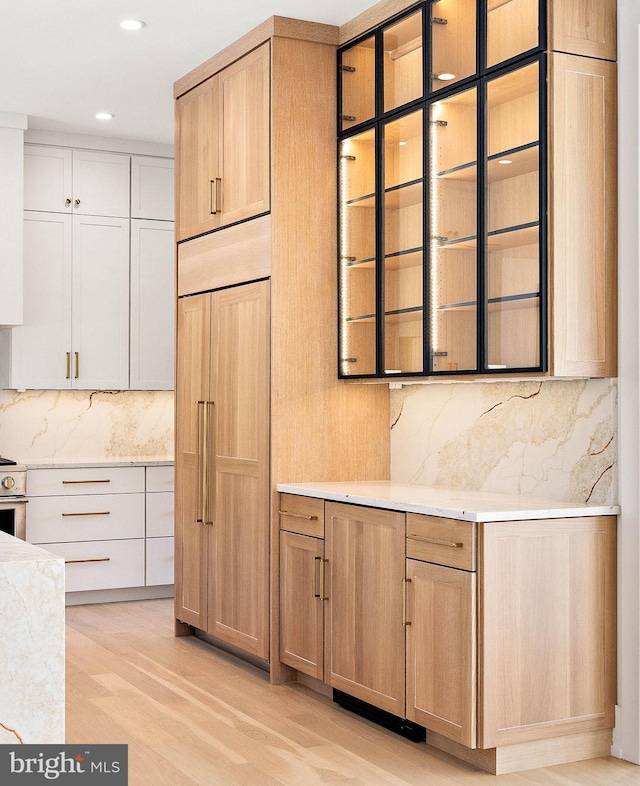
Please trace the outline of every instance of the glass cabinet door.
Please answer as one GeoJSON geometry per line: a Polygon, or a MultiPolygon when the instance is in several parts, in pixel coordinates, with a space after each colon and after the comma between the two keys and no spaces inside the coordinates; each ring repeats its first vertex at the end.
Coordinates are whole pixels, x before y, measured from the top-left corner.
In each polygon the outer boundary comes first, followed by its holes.
{"type": "Polygon", "coordinates": [[[372,36],[342,51],[340,60],[341,113],[340,117],[341,129],[346,130],[356,125],[374,118],[375,112],[375,37],[372,36]]]}
{"type": "Polygon", "coordinates": [[[487,145],[485,194],[486,210],[485,262],[486,280],[487,369],[533,368],[541,366],[540,329],[541,309],[539,181],[540,164],[539,93],[539,63],[535,62],[488,82],[486,98],[487,145]]]}
{"type": "Polygon", "coordinates": [[[384,235],[384,372],[388,374],[420,372],[424,370],[423,309],[424,290],[423,281],[424,208],[423,201],[424,168],[423,163],[423,111],[419,110],[383,124],[384,188],[383,197],[384,235]]]}
{"type": "Polygon", "coordinates": [[[424,89],[423,84],[423,38],[422,11],[421,9],[382,30],[383,61],[383,78],[384,82],[383,99],[383,111],[387,112],[422,97],[424,89]]]}
{"type": "Polygon", "coordinates": [[[435,92],[456,82],[474,75],[476,71],[476,39],[477,33],[476,10],[476,0],[440,0],[432,3],[430,23],[431,29],[431,90],[435,92]]]}
{"type": "Polygon", "coordinates": [[[430,306],[430,340],[432,371],[437,372],[472,370],[477,369],[477,270],[478,266],[477,219],[477,89],[473,88],[431,104],[429,118],[429,210],[430,232],[429,276],[430,306]]]}
{"type": "Polygon", "coordinates": [[[340,210],[339,214],[340,276],[340,371],[343,376],[376,374],[376,206],[375,185],[376,139],[375,130],[371,129],[342,141],[340,145],[340,210]]]}
{"type": "Polygon", "coordinates": [[[487,64],[488,68],[535,48],[539,45],[539,6],[540,0],[487,0],[487,64]]]}

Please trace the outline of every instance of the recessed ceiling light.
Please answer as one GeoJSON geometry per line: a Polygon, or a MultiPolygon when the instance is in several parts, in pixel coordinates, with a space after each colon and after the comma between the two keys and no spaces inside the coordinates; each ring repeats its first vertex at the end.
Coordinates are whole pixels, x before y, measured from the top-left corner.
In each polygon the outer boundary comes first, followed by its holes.
{"type": "Polygon", "coordinates": [[[145,22],[138,20],[124,20],[120,23],[120,27],[126,30],[138,30],[145,26],[145,22]]]}
{"type": "Polygon", "coordinates": [[[97,118],[95,119],[104,120],[109,120],[114,118],[116,116],[112,113],[106,112],[97,112],[95,116],[97,118]]]}
{"type": "Polygon", "coordinates": [[[511,159],[500,159],[499,161],[498,159],[498,164],[505,165],[513,164],[511,159]]]}
{"type": "Polygon", "coordinates": [[[437,75],[437,79],[441,81],[450,81],[456,79],[455,74],[446,72],[444,72],[437,75]]]}

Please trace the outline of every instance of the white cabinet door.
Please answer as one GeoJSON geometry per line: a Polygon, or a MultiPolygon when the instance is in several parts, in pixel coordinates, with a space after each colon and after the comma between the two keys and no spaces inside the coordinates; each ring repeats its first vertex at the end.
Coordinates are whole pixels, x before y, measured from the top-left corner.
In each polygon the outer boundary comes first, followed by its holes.
{"type": "Polygon", "coordinates": [[[172,222],[132,219],[131,224],[131,359],[130,388],[140,390],[171,390],[174,386],[174,227],[172,222]]]}
{"type": "Polygon", "coordinates": [[[152,219],[170,221],[174,221],[174,163],[172,159],[143,156],[131,156],[131,218],[152,219]]]}
{"type": "Polygon", "coordinates": [[[146,586],[165,585],[174,584],[174,537],[160,537],[146,539],[146,586]]]}
{"type": "Polygon", "coordinates": [[[71,213],[73,204],[72,163],[72,151],[68,149],[31,145],[26,144],[24,148],[24,210],[71,213]]]}
{"type": "Polygon", "coordinates": [[[25,211],[24,230],[24,323],[11,331],[11,385],[18,389],[67,389],[71,387],[71,288],[72,266],[72,217],[53,213],[25,211]]]}
{"type": "Polygon", "coordinates": [[[73,150],[73,209],[75,214],[120,217],[129,217],[130,201],[130,155],[73,150]]]}
{"type": "Polygon", "coordinates": [[[24,209],[28,210],[119,217],[128,217],[130,209],[130,156],[125,154],[78,150],[25,144],[24,155],[24,209]]]}
{"type": "Polygon", "coordinates": [[[128,389],[129,299],[129,219],[73,216],[73,280],[72,341],[73,345],[72,386],[78,389],[128,389]]]}

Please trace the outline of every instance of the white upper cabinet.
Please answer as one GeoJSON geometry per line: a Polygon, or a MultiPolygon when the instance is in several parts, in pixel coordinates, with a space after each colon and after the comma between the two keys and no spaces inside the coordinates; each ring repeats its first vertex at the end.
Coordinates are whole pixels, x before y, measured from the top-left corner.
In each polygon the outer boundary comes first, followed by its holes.
{"type": "Polygon", "coordinates": [[[138,219],[149,219],[169,221],[174,221],[174,163],[172,159],[143,156],[131,156],[131,218],[138,219]]]}
{"type": "Polygon", "coordinates": [[[120,217],[129,217],[130,179],[130,155],[29,145],[25,145],[25,198],[24,205],[26,210],[120,217]]]}

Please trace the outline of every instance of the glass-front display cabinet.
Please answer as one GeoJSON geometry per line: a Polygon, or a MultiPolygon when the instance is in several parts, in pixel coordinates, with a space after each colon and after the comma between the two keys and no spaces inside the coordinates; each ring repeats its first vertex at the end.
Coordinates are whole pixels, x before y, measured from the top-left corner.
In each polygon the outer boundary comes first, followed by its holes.
{"type": "Polygon", "coordinates": [[[546,367],[545,97],[546,61],[537,0],[442,0],[420,3],[339,51],[339,376],[344,377],[383,377],[496,373],[500,371],[544,371],[546,367]]]}

